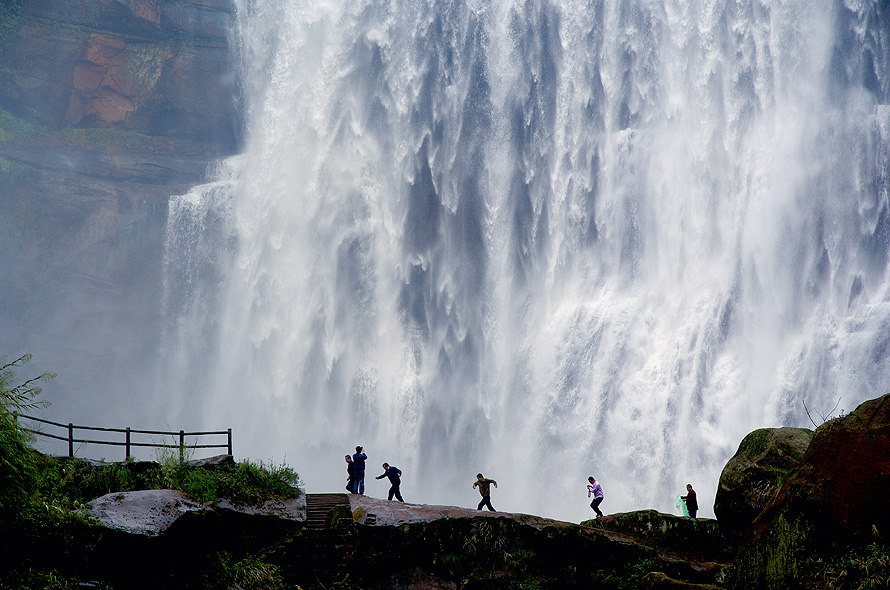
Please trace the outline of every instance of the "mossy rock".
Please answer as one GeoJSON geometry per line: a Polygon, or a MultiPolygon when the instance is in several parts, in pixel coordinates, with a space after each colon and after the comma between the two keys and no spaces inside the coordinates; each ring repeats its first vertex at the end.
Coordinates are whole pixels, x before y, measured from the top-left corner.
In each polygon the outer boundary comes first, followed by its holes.
{"type": "Polygon", "coordinates": [[[721,475],[715,500],[714,510],[722,532],[729,539],[737,541],[743,537],[751,524],[774,495],[783,481],[797,468],[813,437],[813,430],[787,427],[783,428],[766,428],[753,431],[742,440],[736,453],[725,466],[721,475]]]}
{"type": "Polygon", "coordinates": [[[353,527],[355,523],[350,505],[338,505],[340,506],[335,506],[328,511],[325,520],[325,527],[331,529],[341,529],[353,527]]]}
{"type": "MultiPolygon", "coordinates": [[[[749,528],[726,579],[730,588],[764,588],[768,590],[822,587],[807,571],[813,564],[833,562],[844,552],[861,548],[883,538],[890,527],[890,458],[890,394],[863,403],[848,415],[832,419],[819,426],[798,466],[781,484],[749,528]]],[[[836,587],[860,587],[846,582],[836,587]]],[[[888,587],[883,582],[869,587],[888,587]]]]}

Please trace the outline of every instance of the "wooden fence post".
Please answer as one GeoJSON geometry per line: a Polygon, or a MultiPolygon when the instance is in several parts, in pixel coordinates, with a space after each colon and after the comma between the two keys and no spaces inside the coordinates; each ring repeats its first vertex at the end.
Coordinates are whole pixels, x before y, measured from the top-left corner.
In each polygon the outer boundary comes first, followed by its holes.
{"type": "Polygon", "coordinates": [[[180,462],[184,461],[183,460],[184,444],[184,430],[180,430],[179,435],[179,452],[180,462]]]}
{"type": "Polygon", "coordinates": [[[125,461],[129,460],[131,456],[131,429],[128,425],[126,428],[126,444],[125,461]]]}
{"type": "Polygon", "coordinates": [[[232,453],[232,429],[228,427],[227,434],[228,439],[227,448],[228,453],[231,457],[232,453]]]}
{"type": "Polygon", "coordinates": [[[69,422],[68,427],[68,439],[69,453],[69,457],[74,457],[73,443],[74,439],[73,438],[73,423],[69,422]]]}

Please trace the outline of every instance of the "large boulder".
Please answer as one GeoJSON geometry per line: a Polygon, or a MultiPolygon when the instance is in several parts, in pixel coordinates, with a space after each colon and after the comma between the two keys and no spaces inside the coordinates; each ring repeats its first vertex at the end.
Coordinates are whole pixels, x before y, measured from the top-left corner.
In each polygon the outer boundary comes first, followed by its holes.
{"type": "Polygon", "coordinates": [[[751,526],[747,542],[740,549],[730,575],[731,587],[782,589],[794,586],[805,573],[808,560],[821,558],[829,559],[838,552],[868,542],[876,536],[886,538],[890,531],[890,403],[889,394],[863,403],[848,415],[828,421],[817,429],[799,467],[783,484],[751,526]]]}
{"type": "Polygon", "coordinates": [[[722,535],[717,521],[712,519],[681,517],[652,510],[643,510],[624,513],[618,513],[582,522],[581,526],[604,530],[611,535],[615,533],[636,543],[652,548],[661,556],[675,565],[688,564],[692,571],[672,567],[661,570],[660,575],[669,576],[668,580],[676,582],[675,578],[682,578],[684,583],[700,584],[713,582],[729,561],[729,548],[722,535]]]}
{"type": "Polygon", "coordinates": [[[703,556],[712,561],[720,561],[725,555],[727,546],[717,521],[703,518],[695,519],[666,514],[653,510],[641,510],[625,513],[612,514],[600,518],[582,522],[582,526],[590,526],[603,528],[609,531],[625,534],[650,547],[677,555],[695,554],[699,556],[703,556]]]}
{"type": "Polygon", "coordinates": [[[714,511],[723,533],[727,538],[736,541],[740,540],[768,502],[775,494],[783,480],[798,467],[813,437],[813,430],[786,427],[782,428],[764,428],[753,431],[742,440],[737,452],[726,465],[721,474],[715,500],[714,511]]]}
{"type": "Polygon", "coordinates": [[[164,489],[162,490],[147,490],[107,494],[88,503],[87,513],[97,519],[103,526],[126,533],[155,537],[165,532],[173,523],[186,514],[192,512],[206,512],[207,507],[188,499],[178,491],[164,489]]]}

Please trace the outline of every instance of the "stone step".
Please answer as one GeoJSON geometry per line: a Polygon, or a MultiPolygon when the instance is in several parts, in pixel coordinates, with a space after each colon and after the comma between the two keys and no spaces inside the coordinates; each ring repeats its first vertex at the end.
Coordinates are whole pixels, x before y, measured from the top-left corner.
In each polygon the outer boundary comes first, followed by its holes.
{"type": "Polygon", "coordinates": [[[349,505],[348,494],[307,494],[306,499],[307,515],[306,524],[308,529],[324,529],[326,518],[329,511],[336,506],[349,505]]]}

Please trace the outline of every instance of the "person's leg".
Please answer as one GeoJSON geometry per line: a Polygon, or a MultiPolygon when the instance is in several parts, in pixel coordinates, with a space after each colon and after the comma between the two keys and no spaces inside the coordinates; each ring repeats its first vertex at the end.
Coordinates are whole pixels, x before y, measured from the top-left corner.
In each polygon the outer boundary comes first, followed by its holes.
{"type": "Polygon", "coordinates": [[[490,511],[496,511],[493,507],[490,500],[490,496],[485,496],[483,500],[485,504],[490,511]]]}
{"type": "Polygon", "coordinates": [[[485,497],[483,497],[479,503],[477,507],[477,510],[481,511],[483,507],[485,504],[485,497]]]}
{"type": "Polygon", "coordinates": [[[395,486],[391,486],[391,487],[388,493],[388,500],[392,500],[396,489],[395,486]]]}
{"type": "Polygon", "coordinates": [[[598,517],[603,515],[603,514],[598,507],[601,502],[602,502],[603,498],[604,497],[596,497],[591,503],[591,508],[594,510],[598,517]]]}
{"type": "Polygon", "coordinates": [[[356,489],[358,494],[363,495],[365,490],[364,481],[364,471],[356,476],[356,481],[354,484],[354,489],[356,489]]]}
{"type": "Polygon", "coordinates": [[[397,484],[393,486],[394,494],[398,501],[404,503],[404,501],[400,493],[400,484],[397,484]]]}
{"type": "Polygon", "coordinates": [[[350,479],[352,480],[349,480],[346,486],[346,489],[351,493],[355,493],[354,490],[354,480],[350,479]]]}
{"type": "Polygon", "coordinates": [[[695,519],[696,517],[697,510],[689,510],[689,514],[692,519],[695,519]]]}

